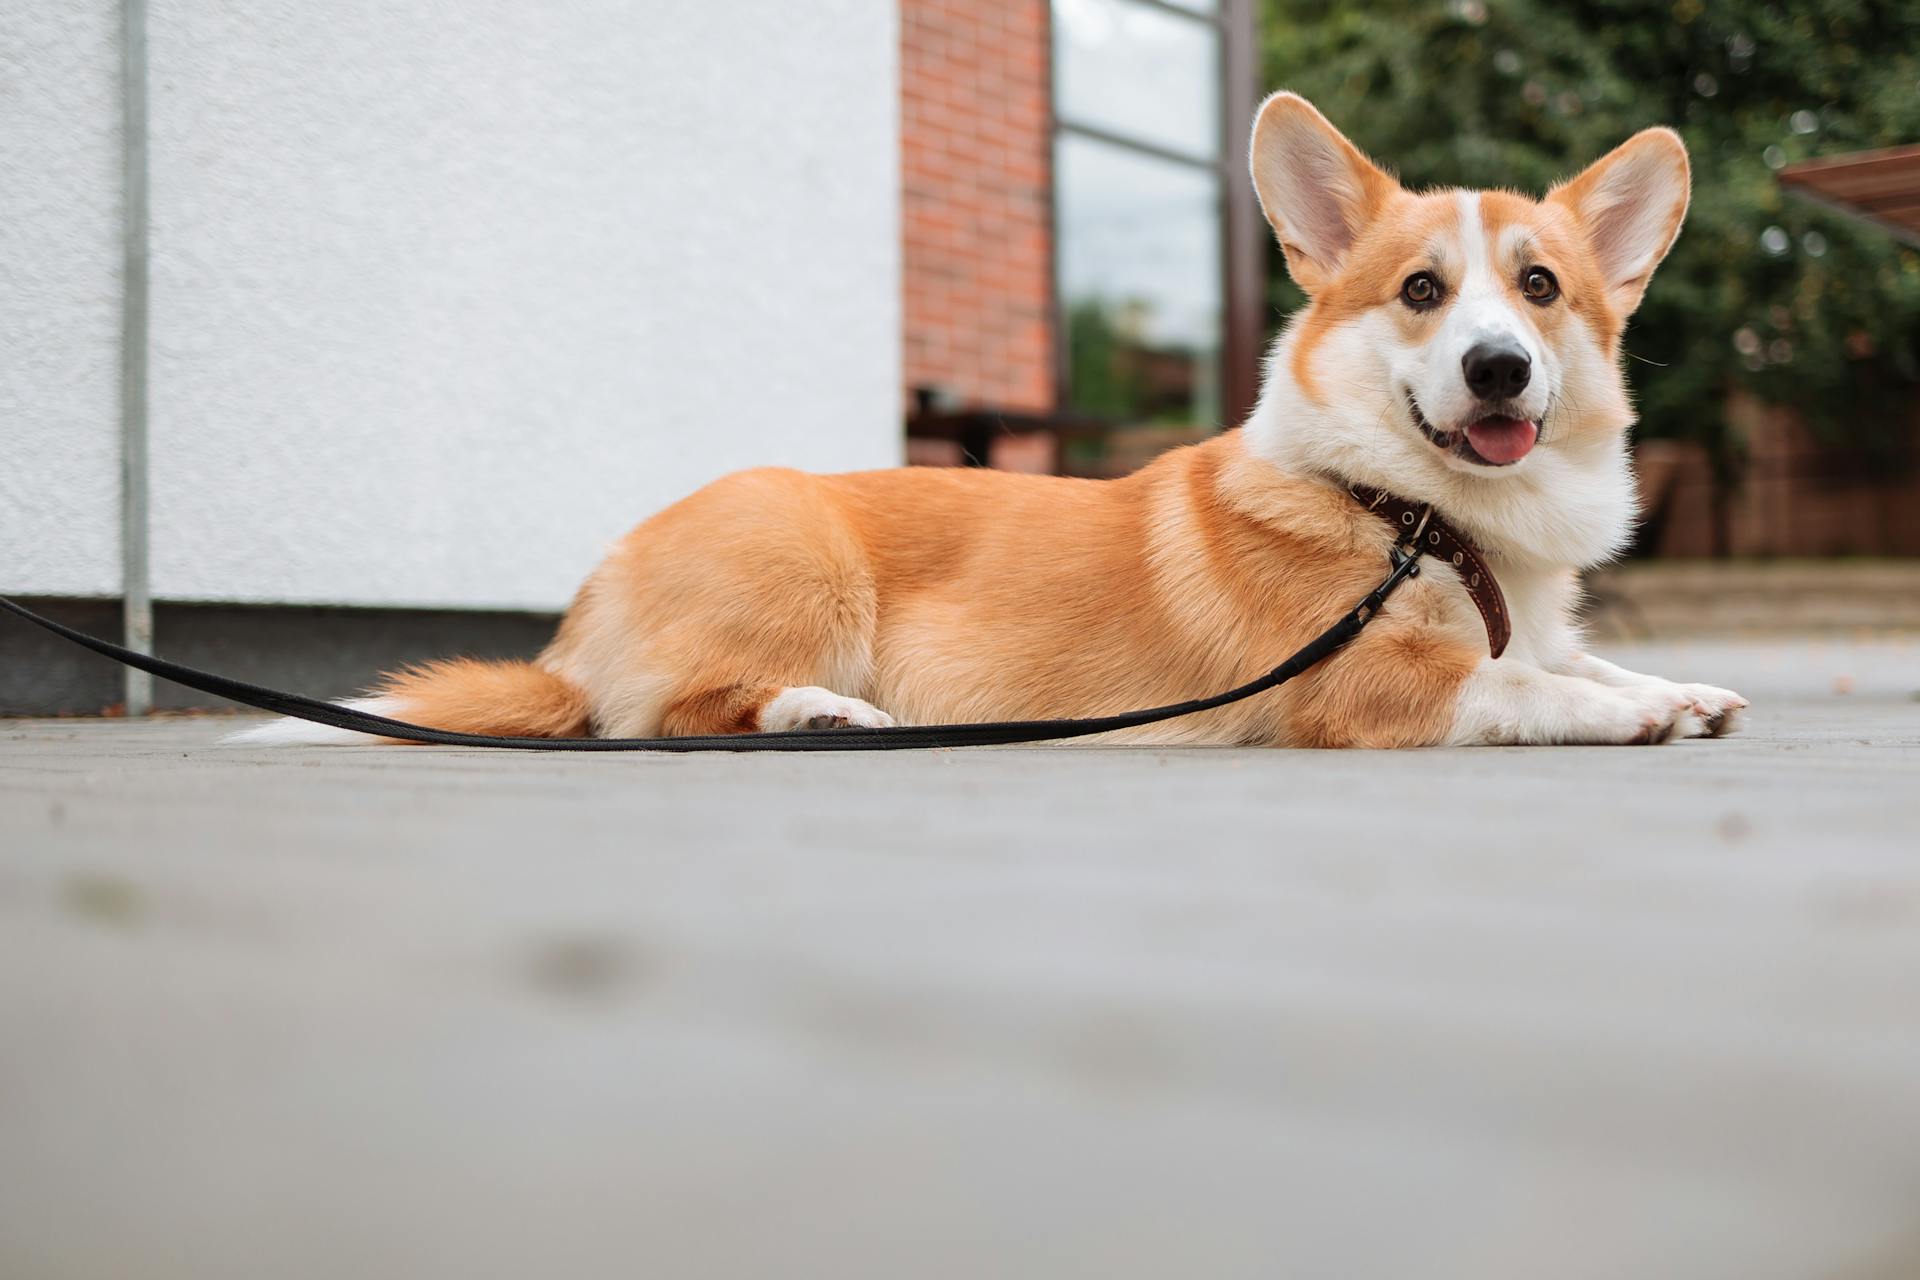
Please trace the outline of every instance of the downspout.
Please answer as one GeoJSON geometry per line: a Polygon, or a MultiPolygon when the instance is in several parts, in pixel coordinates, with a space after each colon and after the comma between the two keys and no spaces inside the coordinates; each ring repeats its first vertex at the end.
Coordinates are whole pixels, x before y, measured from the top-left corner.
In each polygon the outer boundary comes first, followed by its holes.
{"type": "MultiPolygon", "coordinates": [[[[148,429],[149,279],[148,92],[145,0],[123,0],[123,285],[121,373],[121,523],[123,630],[125,646],[143,653],[152,653],[153,623],[150,587],[148,429]]],[[[129,667],[124,670],[124,703],[127,716],[145,716],[152,706],[152,676],[129,667]]]]}

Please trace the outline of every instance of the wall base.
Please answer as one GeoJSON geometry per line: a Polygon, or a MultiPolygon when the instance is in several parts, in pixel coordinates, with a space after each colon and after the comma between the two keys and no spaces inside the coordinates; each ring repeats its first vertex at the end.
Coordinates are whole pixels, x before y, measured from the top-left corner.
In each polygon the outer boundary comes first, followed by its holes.
{"type": "MultiPolygon", "coordinates": [[[[347,697],[365,688],[378,672],[400,665],[448,656],[529,657],[551,638],[557,616],[535,613],[180,604],[155,605],[156,651],[166,658],[250,682],[324,698],[347,697]]],[[[0,715],[96,715],[119,707],[122,699],[122,667],[15,618],[0,616],[0,715]]],[[[73,627],[114,641],[120,638],[120,606],[118,601],[20,598],[26,606],[73,627]]],[[[158,709],[232,708],[235,704],[156,679],[154,702],[158,709]]]]}

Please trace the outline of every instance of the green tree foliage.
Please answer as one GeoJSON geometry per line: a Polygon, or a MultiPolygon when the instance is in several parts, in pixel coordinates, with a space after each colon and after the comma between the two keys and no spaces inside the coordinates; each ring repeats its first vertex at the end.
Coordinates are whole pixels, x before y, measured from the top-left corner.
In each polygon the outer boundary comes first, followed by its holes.
{"type": "Polygon", "coordinates": [[[1096,297],[1072,300],[1065,311],[1072,409],[1122,422],[1132,415],[1143,397],[1140,378],[1125,359],[1130,347],[1115,327],[1106,303],[1096,297]]]}
{"type": "MultiPolygon", "coordinates": [[[[1811,157],[1920,141],[1920,0],[1763,3],[1758,0],[1368,0],[1265,0],[1263,36],[1267,84],[1299,91],[1410,186],[1506,186],[1539,193],[1646,125],[1667,124],[1680,130],[1693,157],[1695,193],[1686,228],[1627,333],[1628,355],[1661,366],[1633,368],[1644,434],[1700,440],[1725,462],[1738,448],[1725,427],[1726,392],[1735,384],[1801,410],[1817,431],[1889,455],[1910,432],[1920,375],[1920,254],[1881,232],[1782,193],[1775,170],[1811,157]]],[[[1276,268],[1276,303],[1290,311],[1301,296],[1276,268]]]]}

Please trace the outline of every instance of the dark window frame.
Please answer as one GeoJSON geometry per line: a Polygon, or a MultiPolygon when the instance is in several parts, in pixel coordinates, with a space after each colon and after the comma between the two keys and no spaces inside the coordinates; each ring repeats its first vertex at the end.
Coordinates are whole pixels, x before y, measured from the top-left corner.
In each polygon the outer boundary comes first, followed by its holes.
{"type": "MultiPolygon", "coordinates": [[[[1210,27],[1217,32],[1220,139],[1217,158],[1209,162],[1061,116],[1052,71],[1054,64],[1052,0],[1047,0],[1049,165],[1055,163],[1062,134],[1081,137],[1162,161],[1215,174],[1220,180],[1222,232],[1220,264],[1222,309],[1219,360],[1220,411],[1225,428],[1243,423],[1257,399],[1259,354],[1266,289],[1263,232],[1244,152],[1258,98],[1258,53],[1254,0],[1219,0],[1213,13],[1200,12],[1165,0],[1122,0],[1210,27]]],[[[1056,176],[1049,184],[1051,325],[1054,354],[1054,398],[1058,408],[1069,404],[1069,358],[1064,298],[1059,275],[1060,223],[1056,176]]]]}

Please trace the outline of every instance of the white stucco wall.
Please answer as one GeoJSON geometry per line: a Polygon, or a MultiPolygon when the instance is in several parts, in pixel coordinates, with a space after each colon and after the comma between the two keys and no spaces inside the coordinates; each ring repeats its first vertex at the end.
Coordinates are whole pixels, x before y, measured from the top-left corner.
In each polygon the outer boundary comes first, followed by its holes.
{"type": "Polygon", "coordinates": [[[652,511],[727,470],[766,463],[829,470],[894,464],[900,452],[895,5],[874,0],[734,0],[686,5],[590,0],[543,6],[510,0],[228,4],[221,0],[150,0],[153,264],[152,458],[154,591],[159,598],[527,608],[561,606],[607,543],[652,511]]]}
{"type": "Polygon", "coordinates": [[[119,366],[121,234],[120,62],[118,6],[96,0],[0,0],[0,591],[86,596],[119,591],[119,366]]]}

